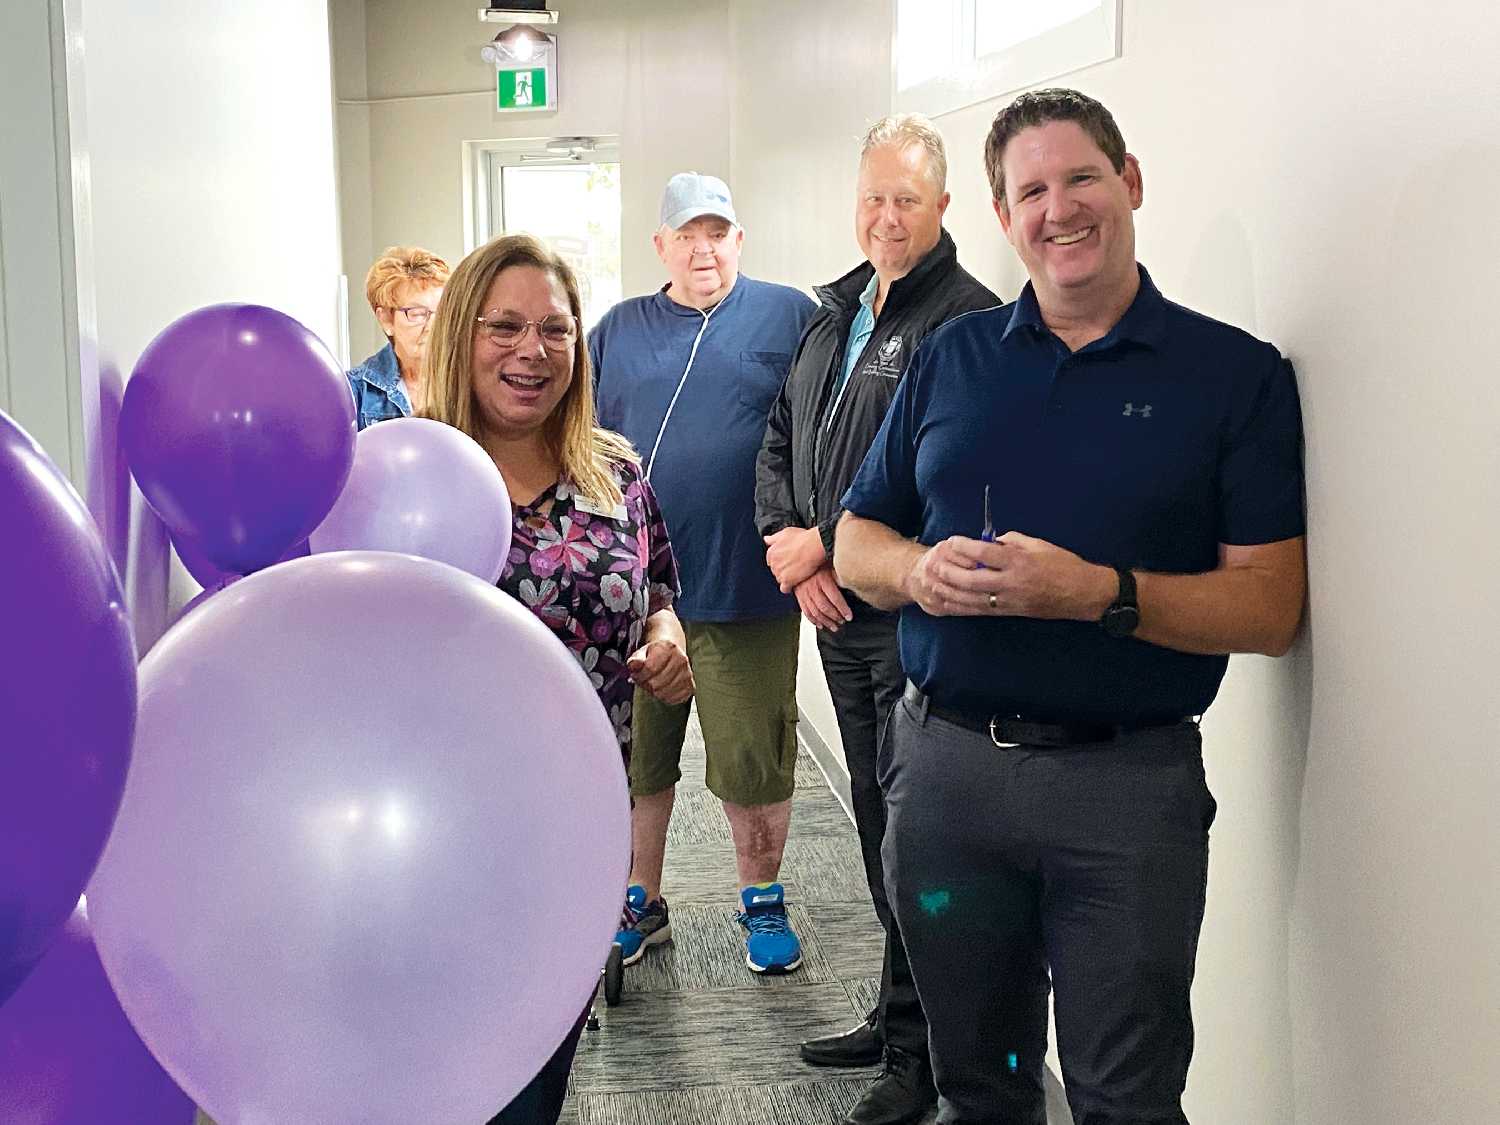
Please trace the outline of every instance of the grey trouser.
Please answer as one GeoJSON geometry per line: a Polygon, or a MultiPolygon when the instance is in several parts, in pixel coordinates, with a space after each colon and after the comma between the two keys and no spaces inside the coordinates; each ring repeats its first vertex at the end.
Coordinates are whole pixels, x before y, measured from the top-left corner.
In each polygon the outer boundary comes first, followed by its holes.
{"type": "Polygon", "coordinates": [[[931,1057],[944,1125],[1046,1125],[1041,1076],[1046,1044],[1046,986],[1050,968],[1061,1065],[1075,1125],[1186,1124],[1180,1105],[1193,1043],[1189,997],[1206,890],[1209,829],[1216,807],[1204,781],[1199,730],[1190,722],[1120,735],[1111,741],[1058,749],[996,747],[990,736],[918,711],[904,699],[896,705],[882,742],[878,769],[888,808],[883,855],[890,896],[930,1028],[931,1057]]]}

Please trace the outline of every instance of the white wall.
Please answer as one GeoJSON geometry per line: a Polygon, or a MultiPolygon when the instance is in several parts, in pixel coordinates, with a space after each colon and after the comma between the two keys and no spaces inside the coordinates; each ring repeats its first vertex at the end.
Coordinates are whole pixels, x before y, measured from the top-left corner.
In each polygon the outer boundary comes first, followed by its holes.
{"type": "MultiPolygon", "coordinates": [[[[1496,959],[1497,738],[1500,734],[1500,596],[1496,590],[1500,394],[1486,342],[1499,284],[1500,232],[1487,189],[1500,172],[1500,105],[1494,96],[1500,20],[1485,2],[1345,4],[1280,1],[1246,6],[1158,0],[1124,5],[1124,56],[1066,79],[1109,104],[1144,168],[1145,206],[1138,215],[1139,254],[1167,295],[1273,340],[1296,362],[1306,418],[1312,600],[1310,628],[1289,659],[1237,658],[1205,726],[1209,779],[1220,801],[1196,999],[1200,1037],[1187,1100],[1193,1119],[1227,1125],[1367,1125],[1500,1120],[1500,959],[1496,959]]],[[[952,147],[977,156],[996,101],[939,120],[952,147]]],[[[956,192],[951,227],[1000,237],[979,181],[956,192]]]]}
{"type": "Polygon", "coordinates": [[[270,304],[302,322],[327,342],[336,340],[339,219],[334,182],[334,152],[327,8],[321,0],[267,0],[252,6],[227,0],[137,0],[129,5],[85,0],[84,25],[101,340],[110,355],[128,365],[158,331],[176,317],[207,303],[236,300],[270,304]]]}
{"type": "Polygon", "coordinates": [[[335,119],[340,227],[340,268],[346,276],[348,298],[346,316],[349,354],[340,358],[351,367],[383,345],[385,340],[364,298],[364,277],[373,257],[372,208],[370,150],[370,108],[367,102],[365,0],[329,0],[332,76],[336,96],[335,119]]]}
{"type": "Polygon", "coordinates": [[[739,0],[731,5],[734,85],[731,182],[739,214],[745,226],[747,253],[754,256],[757,276],[805,288],[836,279],[862,260],[854,235],[853,207],[860,139],[873,121],[889,112],[890,41],[886,0],[827,0],[814,6],[792,0],[739,0]]]}
{"type": "MultiPolygon", "coordinates": [[[[272,0],[252,5],[225,0],[137,0],[127,6],[107,0],[84,0],[82,25],[100,360],[127,373],[146,344],[173,319],[204,304],[241,300],[273,306],[299,319],[333,347],[336,341],[339,226],[335,188],[328,17],[324,0],[272,0]]],[[[143,519],[135,532],[131,581],[136,601],[138,642],[146,648],[165,622],[166,581],[159,529],[143,519]]],[[[179,574],[177,601],[195,587],[179,574]]]]}

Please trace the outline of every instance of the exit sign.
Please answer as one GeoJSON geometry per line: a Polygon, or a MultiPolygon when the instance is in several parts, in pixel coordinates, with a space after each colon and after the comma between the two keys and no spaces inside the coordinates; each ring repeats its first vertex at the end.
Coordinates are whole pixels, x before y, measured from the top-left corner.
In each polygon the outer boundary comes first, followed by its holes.
{"type": "Polygon", "coordinates": [[[557,38],[550,35],[513,35],[524,29],[513,27],[496,38],[481,54],[495,63],[497,75],[496,112],[502,114],[556,111],[559,95],[557,38]]]}
{"type": "Polygon", "coordinates": [[[554,108],[554,92],[548,80],[547,68],[542,66],[528,68],[512,69],[500,69],[497,73],[497,108],[502,111],[548,109],[554,108]]]}

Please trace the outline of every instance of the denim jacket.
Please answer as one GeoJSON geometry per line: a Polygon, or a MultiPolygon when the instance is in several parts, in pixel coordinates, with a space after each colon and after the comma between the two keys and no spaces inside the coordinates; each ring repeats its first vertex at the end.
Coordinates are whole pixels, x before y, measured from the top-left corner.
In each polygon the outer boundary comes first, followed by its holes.
{"type": "Polygon", "coordinates": [[[379,421],[411,416],[411,405],[401,381],[398,361],[392,343],[388,343],[385,347],[346,374],[354,397],[359,431],[379,421]]]}

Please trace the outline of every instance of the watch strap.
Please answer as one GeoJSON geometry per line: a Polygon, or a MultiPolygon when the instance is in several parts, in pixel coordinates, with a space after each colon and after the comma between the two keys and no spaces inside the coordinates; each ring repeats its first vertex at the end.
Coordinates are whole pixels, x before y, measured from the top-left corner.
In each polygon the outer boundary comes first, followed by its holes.
{"type": "Polygon", "coordinates": [[[1132,636],[1139,624],[1139,612],[1136,580],[1129,568],[1115,567],[1119,588],[1115,598],[1099,619],[1099,625],[1108,636],[1121,639],[1132,636]]]}

